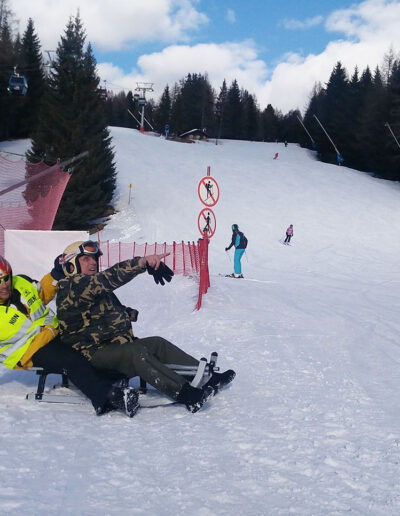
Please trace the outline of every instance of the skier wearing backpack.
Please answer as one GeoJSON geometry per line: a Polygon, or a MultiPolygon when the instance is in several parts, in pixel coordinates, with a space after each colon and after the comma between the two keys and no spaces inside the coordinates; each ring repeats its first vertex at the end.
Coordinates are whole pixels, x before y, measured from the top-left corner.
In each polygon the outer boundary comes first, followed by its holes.
{"type": "Polygon", "coordinates": [[[241,259],[244,253],[247,246],[248,241],[243,232],[239,231],[239,228],[237,224],[232,224],[232,238],[231,242],[229,246],[224,249],[227,251],[233,246],[235,247],[234,264],[234,273],[229,276],[233,277],[238,278],[243,278],[241,267],[241,259]]]}

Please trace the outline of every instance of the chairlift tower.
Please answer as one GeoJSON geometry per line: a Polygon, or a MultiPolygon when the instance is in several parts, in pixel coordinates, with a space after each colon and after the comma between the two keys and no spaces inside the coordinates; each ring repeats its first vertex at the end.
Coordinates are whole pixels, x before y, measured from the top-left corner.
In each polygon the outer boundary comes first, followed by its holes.
{"type": "Polygon", "coordinates": [[[48,57],[48,61],[45,63],[44,62],[44,66],[46,70],[46,76],[48,76],[50,75],[50,71],[54,66],[54,59],[53,59],[51,54],[56,54],[56,51],[54,50],[44,50],[48,57]]]}
{"type": "Polygon", "coordinates": [[[137,86],[134,90],[141,93],[135,94],[134,97],[138,102],[140,108],[141,106],[141,113],[140,132],[144,132],[144,122],[145,118],[144,115],[144,111],[146,104],[146,92],[152,92],[154,91],[153,87],[154,83],[141,82],[143,83],[137,83],[136,82],[137,86]]]}

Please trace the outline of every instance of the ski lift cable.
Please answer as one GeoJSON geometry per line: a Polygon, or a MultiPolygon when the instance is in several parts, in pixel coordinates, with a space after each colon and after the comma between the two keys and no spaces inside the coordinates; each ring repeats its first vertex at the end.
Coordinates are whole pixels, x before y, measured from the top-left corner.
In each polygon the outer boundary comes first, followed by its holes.
{"type": "Polygon", "coordinates": [[[130,88],[126,88],[121,86],[114,83],[108,82],[107,80],[107,84],[115,87],[121,90],[128,91],[132,91],[132,89],[130,88]]]}

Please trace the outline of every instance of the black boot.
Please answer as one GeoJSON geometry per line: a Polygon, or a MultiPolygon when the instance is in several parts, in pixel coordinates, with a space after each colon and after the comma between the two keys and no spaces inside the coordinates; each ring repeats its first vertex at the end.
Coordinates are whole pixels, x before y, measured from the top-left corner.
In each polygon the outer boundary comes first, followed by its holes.
{"type": "Polygon", "coordinates": [[[127,416],[132,417],[134,416],[139,408],[139,403],[138,401],[139,397],[138,393],[134,388],[130,387],[123,388],[119,387],[113,387],[109,394],[109,404],[115,409],[123,411],[127,416]]]}
{"type": "Polygon", "coordinates": [[[188,383],[185,383],[182,388],[177,397],[177,401],[186,405],[186,407],[190,412],[194,413],[198,411],[202,407],[209,397],[213,395],[214,391],[212,387],[195,388],[188,383]]]}
{"type": "Polygon", "coordinates": [[[214,372],[209,380],[205,384],[202,388],[208,387],[212,387],[215,392],[220,388],[225,386],[232,382],[236,375],[235,371],[230,369],[222,373],[218,373],[214,372]]]}

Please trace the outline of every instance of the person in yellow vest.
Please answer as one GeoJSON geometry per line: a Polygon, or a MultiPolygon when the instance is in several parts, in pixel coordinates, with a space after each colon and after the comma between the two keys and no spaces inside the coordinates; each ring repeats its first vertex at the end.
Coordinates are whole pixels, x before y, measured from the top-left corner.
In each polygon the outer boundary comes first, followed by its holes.
{"type": "Polygon", "coordinates": [[[55,265],[54,279],[51,274],[45,275],[39,283],[24,275],[13,275],[11,266],[5,258],[0,255],[0,363],[10,369],[27,369],[32,366],[41,367],[52,372],[65,371],[72,383],[91,400],[97,415],[116,409],[122,410],[131,418],[138,410],[138,393],[132,388],[114,387],[108,375],[93,368],[89,362],[78,352],[61,344],[59,337],[58,322],[56,315],[47,305],[55,296],[58,286],[57,270],[62,270],[55,265]]]}

